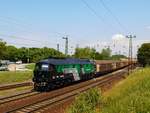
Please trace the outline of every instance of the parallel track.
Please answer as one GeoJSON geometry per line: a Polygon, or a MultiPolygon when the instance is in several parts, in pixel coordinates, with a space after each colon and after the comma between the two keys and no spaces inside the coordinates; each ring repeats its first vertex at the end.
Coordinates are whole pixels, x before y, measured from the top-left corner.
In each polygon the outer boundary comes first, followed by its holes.
{"type": "Polygon", "coordinates": [[[28,86],[32,86],[34,84],[31,82],[23,82],[21,83],[17,83],[5,85],[1,85],[0,87],[0,91],[5,90],[16,88],[21,87],[28,86]]]}
{"type": "Polygon", "coordinates": [[[13,95],[1,98],[0,99],[0,105],[13,101],[27,97],[39,94],[40,93],[33,91],[29,90],[27,91],[13,95]]]}

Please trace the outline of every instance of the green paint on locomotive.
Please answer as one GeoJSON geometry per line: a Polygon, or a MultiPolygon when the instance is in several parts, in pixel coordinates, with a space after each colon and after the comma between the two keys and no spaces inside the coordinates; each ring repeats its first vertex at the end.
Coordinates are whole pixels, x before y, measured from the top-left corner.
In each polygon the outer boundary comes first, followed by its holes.
{"type": "Polygon", "coordinates": [[[84,72],[87,73],[91,73],[95,72],[95,69],[93,64],[87,64],[83,65],[84,72]]]}
{"type": "Polygon", "coordinates": [[[81,73],[86,74],[92,73],[96,70],[95,69],[93,64],[82,64],[84,65],[76,64],[68,64],[66,65],[56,65],[56,69],[57,73],[64,73],[64,70],[67,68],[71,68],[69,69],[75,68],[77,71],[79,75],[81,73]]]}

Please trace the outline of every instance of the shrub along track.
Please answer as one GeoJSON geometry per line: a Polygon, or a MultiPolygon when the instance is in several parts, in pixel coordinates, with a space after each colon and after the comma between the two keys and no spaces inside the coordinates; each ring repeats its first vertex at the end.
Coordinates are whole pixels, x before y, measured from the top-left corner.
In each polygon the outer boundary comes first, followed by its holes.
{"type": "MultiPolygon", "coordinates": [[[[38,93],[38,94],[27,96],[20,98],[4,102],[2,103],[4,104],[0,104],[0,113],[13,112],[23,113],[24,112],[46,112],[44,111],[51,109],[49,108],[53,108],[56,106],[64,103],[68,101],[73,99],[75,96],[81,92],[83,92],[93,87],[99,86],[100,87],[105,88],[103,87],[108,88],[108,86],[111,86],[111,83],[114,81],[119,80],[124,78],[125,77],[121,75],[123,75],[126,73],[125,69],[123,69],[118,71],[107,75],[102,77],[97,78],[90,80],[77,84],[75,84],[71,86],[65,87],[61,89],[56,90],[49,92],[38,93]]],[[[53,110],[52,113],[54,113],[53,110]]]]}

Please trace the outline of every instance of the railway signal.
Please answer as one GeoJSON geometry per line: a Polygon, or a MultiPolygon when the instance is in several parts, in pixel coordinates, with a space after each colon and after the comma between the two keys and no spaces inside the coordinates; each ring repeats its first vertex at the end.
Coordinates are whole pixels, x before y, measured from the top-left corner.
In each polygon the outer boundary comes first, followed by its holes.
{"type": "Polygon", "coordinates": [[[63,37],[61,38],[66,40],[65,45],[65,55],[68,55],[68,37],[66,36],[67,37],[63,37]]]}

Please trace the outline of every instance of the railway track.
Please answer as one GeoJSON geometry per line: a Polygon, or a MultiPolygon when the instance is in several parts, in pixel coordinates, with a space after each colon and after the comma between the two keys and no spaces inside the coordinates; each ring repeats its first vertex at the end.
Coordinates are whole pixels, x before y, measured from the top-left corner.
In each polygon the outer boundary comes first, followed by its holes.
{"type": "Polygon", "coordinates": [[[32,86],[34,84],[31,82],[23,82],[21,83],[17,83],[5,85],[1,85],[0,87],[0,91],[5,90],[16,88],[21,87],[28,86],[32,86]]]}
{"type": "Polygon", "coordinates": [[[4,104],[8,102],[14,101],[20,99],[31,96],[38,94],[40,93],[33,91],[30,90],[25,91],[14,95],[13,95],[1,98],[0,99],[0,105],[4,104]]]}
{"type": "Polygon", "coordinates": [[[21,109],[15,110],[16,112],[20,112],[24,113],[29,112],[43,112],[46,108],[44,107],[51,107],[62,103],[68,100],[72,99],[77,95],[80,93],[85,91],[91,88],[98,86],[102,87],[103,86],[107,83],[105,82],[109,82],[109,83],[113,81],[113,80],[117,78],[113,76],[114,77],[108,78],[107,79],[97,82],[96,82],[93,84],[89,85],[85,87],[81,87],[76,89],[77,90],[71,91],[62,95],[60,95],[56,97],[48,99],[44,101],[40,102],[39,103],[27,106],[21,109]]]}
{"type": "Polygon", "coordinates": [[[31,112],[42,112],[43,110],[44,109],[57,105],[66,101],[70,99],[72,99],[81,92],[83,92],[91,88],[96,87],[96,86],[103,87],[108,84],[109,84],[113,81],[117,79],[121,79],[123,76],[120,75],[125,74],[125,71],[121,70],[123,71],[118,71],[103,77],[98,78],[91,80],[83,82],[84,83],[77,84],[60,89],[49,92],[46,92],[35,95],[33,95],[29,97],[25,97],[9,101],[7,101],[0,105],[0,111],[1,113],[10,112],[24,113],[31,112]]]}

